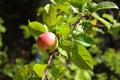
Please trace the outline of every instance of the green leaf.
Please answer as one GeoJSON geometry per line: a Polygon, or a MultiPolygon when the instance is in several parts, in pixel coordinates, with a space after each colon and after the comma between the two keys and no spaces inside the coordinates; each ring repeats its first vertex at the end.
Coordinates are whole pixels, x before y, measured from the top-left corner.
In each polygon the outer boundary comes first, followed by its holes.
{"type": "Polygon", "coordinates": [[[46,5],[45,10],[43,12],[42,18],[44,23],[48,26],[52,26],[56,24],[57,21],[56,16],[56,7],[54,5],[50,4],[48,5],[46,5]]]}
{"type": "Polygon", "coordinates": [[[29,28],[31,28],[33,30],[39,31],[39,32],[43,33],[47,31],[47,28],[42,24],[36,21],[32,21],[34,22],[29,22],[28,26],[29,24],[29,28]]]}
{"type": "Polygon", "coordinates": [[[0,49],[3,45],[2,38],[0,36],[0,49]]]}
{"type": "Polygon", "coordinates": [[[31,77],[30,80],[43,80],[39,77],[38,77],[34,76],[36,77],[31,77]]]}
{"type": "Polygon", "coordinates": [[[50,4],[47,4],[44,8],[44,9],[48,14],[49,12],[50,4]]]}
{"type": "Polygon", "coordinates": [[[111,2],[100,2],[102,3],[98,3],[95,8],[96,10],[105,9],[111,9],[109,8],[119,9],[117,5],[115,3],[111,2]]]}
{"type": "Polygon", "coordinates": [[[21,72],[25,72],[25,71],[21,69],[22,70],[16,71],[18,72],[14,75],[13,80],[25,80],[25,77],[23,73],[21,72]]]}
{"type": "Polygon", "coordinates": [[[107,21],[99,16],[98,14],[94,13],[90,14],[93,15],[91,16],[98,20],[102,23],[109,29],[111,28],[112,24],[107,21]]]}
{"type": "Polygon", "coordinates": [[[32,67],[34,66],[30,65],[26,65],[23,67],[19,68],[19,69],[13,77],[13,80],[29,80],[31,72],[32,72],[32,67]]]}
{"type": "MultiPolygon", "coordinates": [[[[4,74],[10,77],[14,77],[13,76],[12,72],[14,68],[13,67],[15,66],[8,64],[7,63],[4,67],[3,72],[4,74]]],[[[1,57],[2,57],[2,56],[1,55],[1,57]]],[[[4,63],[4,62],[3,61],[3,63],[4,63]]]]}
{"type": "Polygon", "coordinates": [[[71,8],[74,13],[79,13],[79,9],[71,5],[71,8]]]}
{"type": "Polygon", "coordinates": [[[19,69],[15,75],[14,74],[13,80],[28,80],[28,76],[30,75],[26,75],[27,73],[28,72],[24,69],[23,68],[19,69]]]}
{"type": "Polygon", "coordinates": [[[63,4],[59,4],[57,5],[57,9],[61,11],[66,13],[67,15],[69,13],[69,9],[70,5],[69,4],[64,2],[63,4]]]}
{"type": "Polygon", "coordinates": [[[60,53],[61,54],[66,57],[68,57],[67,52],[65,49],[59,46],[58,49],[58,50],[60,53]]]}
{"type": "Polygon", "coordinates": [[[33,69],[38,76],[41,77],[42,77],[43,74],[47,66],[47,64],[35,64],[33,67],[33,69]]]}
{"type": "Polygon", "coordinates": [[[4,33],[6,30],[6,28],[0,24],[0,33],[4,33]]]}
{"type": "Polygon", "coordinates": [[[61,16],[60,14],[57,18],[57,24],[61,22],[63,18],[62,14],[61,16]]]}
{"type": "Polygon", "coordinates": [[[89,34],[92,30],[92,24],[89,22],[82,22],[82,27],[84,32],[89,34]]]}
{"type": "Polygon", "coordinates": [[[4,22],[4,21],[0,16],[0,24],[3,24],[4,22]]]}
{"type": "Polygon", "coordinates": [[[56,27],[56,31],[57,35],[62,36],[65,38],[67,38],[69,35],[71,31],[69,25],[67,24],[63,24],[61,25],[56,27]]]}
{"type": "Polygon", "coordinates": [[[97,3],[93,2],[92,2],[88,4],[87,3],[87,7],[88,9],[91,13],[96,11],[96,8],[95,10],[97,3]]]}
{"type": "Polygon", "coordinates": [[[60,80],[58,79],[62,80],[61,79],[65,74],[66,68],[60,65],[56,65],[52,67],[51,70],[52,77],[51,80],[60,80]]]}
{"type": "Polygon", "coordinates": [[[31,36],[28,26],[24,25],[21,25],[20,28],[21,29],[23,30],[24,38],[29,38],[31,36]]]}
{"type": "Polygon", "coordinates": [[[72,50],[71,57],[72,60],[75,65],[82,69],[93,69],[93,62],[92,58],[90,54],[86,49],[86,48],[78,43],[76,44],[75,45],[72,50]]]}
{"type": "Polygon", "coordinates": [[[76,7],[79,7],[80,11],[81,10],[83,5],[86,3],[89,3],[93,0],[70,0],[71,4],[76,7]]]}
{"type": "Polygon", "coordinates": [[[114,23],[114,19],[112,15],[104,13],[102,16],[104,18],[108,20],[113,23],[114,23]]]}
{"type": "Polygon", "coordinates": [[[94,44],[94,43],[93,39],[86,34],[77,34],[79,35],[75,36],[76,41],[84,46],[88,47],[94,44]]]}
{"type": "Polygon", "coordinates": [[[69,0],[50,0],[51,2],[56,4],[57,3],[63,3],[69,0]]]}
{"type": "Polygon", "coordinates": [[[68,51],[71,47],[71,43],[72,45],[71,41],[64,39],[60,38],[62,39],[59,39],[58,50],[60,53],[61,54],[66,57],[68,58],[68,53],[69,55],[68,51]],[[69,48],[68,49],[68,47],[69,47],[69,48]]]}
{"type": "Polygon", "coordinates": [[[32,21],[34,22],[29,22],[28,26],[29,26],[30,33],[33,35],[38,36],[38,35],[47,31],[48,31],[47,27],[40,23],[36,21],[32,21]]]}
{"type": "MultiPolygon", "coordinates": [[[[60,40],[60,44],[65,46],[66,47],[70,47],[72,43],[70,42],[72,41],[62,38],[60,40]]],[[[63,47],[63,46],[62,45],[62,47],[63,47]]]]}
{"type": "MultiPolygon", "coordinates": [[[[119,33],[120,29],[120,27],[116,27],[112,27],[109,31],[111,34],[116,35],[119,33]]],[[[120,24],[118,25],[120,26],[120,24]]]]}
{"type": "Polygon", "coordinates": [[[67,23],[73,23],[77,21],[78,19],[78,17],[71,16],[73,17],[68,17],[67,19],[67,23]]]}
{"type": "Polygon", "coordinates": [[[39,7],[37,10],[37,16],[40,16],[42,13],[44,9],[43,7],[39,7]]]}

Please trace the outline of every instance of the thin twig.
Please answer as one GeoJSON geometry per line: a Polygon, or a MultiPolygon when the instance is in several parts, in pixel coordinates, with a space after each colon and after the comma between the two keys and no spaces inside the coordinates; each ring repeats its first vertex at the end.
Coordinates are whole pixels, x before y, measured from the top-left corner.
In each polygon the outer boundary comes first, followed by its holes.
{"type": "Polygon", "coordinates": [[[53,57],[55,53],[54,51],[50,56],[47,63],[48,63],[48,65],[45,70],[44,73],[43,78],[42,76],[42,80],[49,80],[47,76],[47,75],[49,68],[50,63],[51,64],[53,57]]]}
{"type": "Polygon", "coordinates": [[[80,17],[75,23],[71,24],[71,27],[74,28],[75,28],[82,18],[86,17],[87,19],[88,15],[84,13],[84,15],[83,13],[80,17]]]}

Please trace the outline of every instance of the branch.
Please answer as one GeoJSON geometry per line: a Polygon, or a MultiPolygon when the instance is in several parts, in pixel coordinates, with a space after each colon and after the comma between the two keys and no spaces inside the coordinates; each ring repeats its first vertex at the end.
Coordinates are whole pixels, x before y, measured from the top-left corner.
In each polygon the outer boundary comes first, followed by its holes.
{"type": "Polygon", "coordinates": [[[44,73],[43,78],[42,76],[42,80],[49,80],[47,76],[47,75],[49,68],[50,63],[51,64],[53,57],[55,53],[54,51],[50,56],[47,63],[48,63],[48,65],[45,70],[44,73]]]}
{"type": "Polygon", "coordinates": [[[70,28],[75,28],[82,18],[88,18],[90,16],[85,13],[83,14],[82,14],[78,20],[74,23],[70,25],[72,27],[70,28]]]}

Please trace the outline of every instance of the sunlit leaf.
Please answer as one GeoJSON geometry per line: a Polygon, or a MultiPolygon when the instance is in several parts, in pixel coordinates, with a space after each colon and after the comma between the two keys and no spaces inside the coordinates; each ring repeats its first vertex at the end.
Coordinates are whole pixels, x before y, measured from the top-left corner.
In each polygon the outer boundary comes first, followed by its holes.
{"type": "Polygon", "coordinates": [[[79,8],[80,11],[82,11],[82,8],[85,3],[89,3],[93,0],[70,0],[70,3],[74,6],[78,8],[79,8]]]}
{"type": "Polygon", "coordinates": [[[57,24],[61,22],[63,18],[62,14],[61,16],[60,14],[57,18],[57,24]]]}
{"type": "Polygon", "coordinates": [[[98,3],[96,6],[96,10],[104,9],[108,9],[112,8],[119,9],[117,5],[115,3],[111,2],[100,2],[102,3],[98,3]]]}
{"type": "Polygon", "coordinates": [[[43,33],[47,31],[47,27],[40,23],[36,21],[32,21],[34,22],[29,22],[29,24],[28,24],[30,29],[37,31],[40,31],[38,32],[43,33]]]}
{"type": "Polygon", "coordinates": [[[105,13],[101,16],[104,18],[108,20],[113,23],[114,23],[114,19],[113,16],[105,13]]]}
{"type": "Polygon", "coordinates": [[[30,26],[28,28],[31,35],[33,35],[36,39],[38,36],[39,35],[49,30],[47,28],[46,26],[42,24],[37,21],[32,21],[34,22],[29,22],[28,26],[30,26]]]}
{"type": "Polygon", "coordinates": [[[109,30],[111,27],[113,25],[101,17],[97,14],[95,13],[90,14],[97,20],[104,24],[109,30]]]}
{"type": "Polygon", "coordinates": [[[56,65],[52,67],[51,72],[52,76],[54,76],[50,79],[52,80],[56,80],[60,79],[61,80],[61,79],[65,74],[66,69],[62,66],[60,65],[56,65]]]}
{"type": "Polygon", "coordinates": [[[58,50],[60,53],[61,54],[66,57],[68,57],[67,52],[65,49],[60,46],[59,45],[58,50]]]}
{"type": "Polygon", "coordinates": [[[42,76],[44,73],[45,69],[47,66],[47,64],[35,64],[33,67],[33,69],[38,76],[41,77],[42,77],[42,76]]]}
{"type": "Polygon", "coordinates": [[[57,5],[57,9],[61,11],[61,12],[65,12],[67,15],[69,12],[69,7],[70,5],[66,3],[66,5],[64,2],[63,4],[59,4],[57,5]]]}
{"type": "Polygon", "coordinates": [[[47,4],[44,8],[45,12],[47,12],[49,15],[50,5],[51,4],[47,4]]]}
{"type": "Polygon", "coordinates": [[[92,58],[90,54],[86,49],[86,48],[81,45],[77,43],[72,50],[71,57],[71,58],[75,65],[82,69],[93,69],[93,62],[92,58]]]}
{"type": "Polygon", "coordinates": [[[119,9],[117,5],[116,4],[112,2],[109,2],[105,1],[107,2],[103,2],[96,4],[98,3],[94,3],[94,2],[89,4],[89,8],[90,12],[94,12],[98,10],[105,9],[119,9]]]}
{"type": "Polygon", "coordinates": [[[44,9],[43,7],[39,7],[37,10],[37,16],[40,16],[42,13],[44,9]]]}
{"type": "Polygon", "coordinates": [[[62,24],[64,25],[57,26],[56,29],[57,34],[64,37],[65,38],[67,38],[69,35],[71,31],[69,25],[67,24],[62,24]]]}
{"type": "Polygon", "coordinates": [[[71,42],[71,41],[65,39],[61,39],[60,41],[59,39],[58,50],[60,53],[61,54],[66,57],[68,58],[68,53],[69,55],[68,50],[68,46],[70,48],[72,43],[71,42]]]}
{"type": "Polygon", "coordinates": [[[48,26],[52,26],[56,24],[57,21],[56,16],[56,7],[54,5],[50,5],[49,3],[49,7],[47,4],[46,6],[48,7],[45,7],[45,11],[44,9],[42,17],[44,23],[48,26]]]}
{"type": "Polygon", "coordinates": [[[71,5],[71,10],[72,8],[73,12],[78,13],[79,11],[79,9],[71,5]]]}
{"type": "Polygon", "coordinates": [[[92,2],[88,4],[87,7],[90,12],[95,12],[97,10],[95,9],[97,4],[98,3],[92,2]]]}
{"type": "Polygon", "coordinates": [[[49,0],[53,3],[63,3],[69,0],[49,0]]]}
{"type": "Polygon", "coordinates": [[[88,36],[89,35],[84,34],[81,34],[77,35],[75,39],[77,39],[75,40],[84,46],[88,47],[89,46],[93,45],[94,43],[93,39],[88,36]]]}
{"type": "Polygon", "coordinates": [[[73,23],[77,21],[78,19],[78,17],[71,17],[67,19],[68,24],[69,23],[73,23]]]}

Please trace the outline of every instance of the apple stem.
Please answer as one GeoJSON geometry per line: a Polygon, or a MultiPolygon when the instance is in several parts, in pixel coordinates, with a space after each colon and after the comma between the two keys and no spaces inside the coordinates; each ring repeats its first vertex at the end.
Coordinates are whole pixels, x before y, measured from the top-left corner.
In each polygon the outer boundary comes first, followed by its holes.
{"type": "Polygon", "coordinates": [[[50,56],[47,63],[48,63],[48,65],[45,70],[44,73],[43,78],[42,76],[42,80],[49,80],[47,76],[47,75],[49,68],[50,63],[51,64],[53,57],[55,53],[54,51],[50,56]]]}

